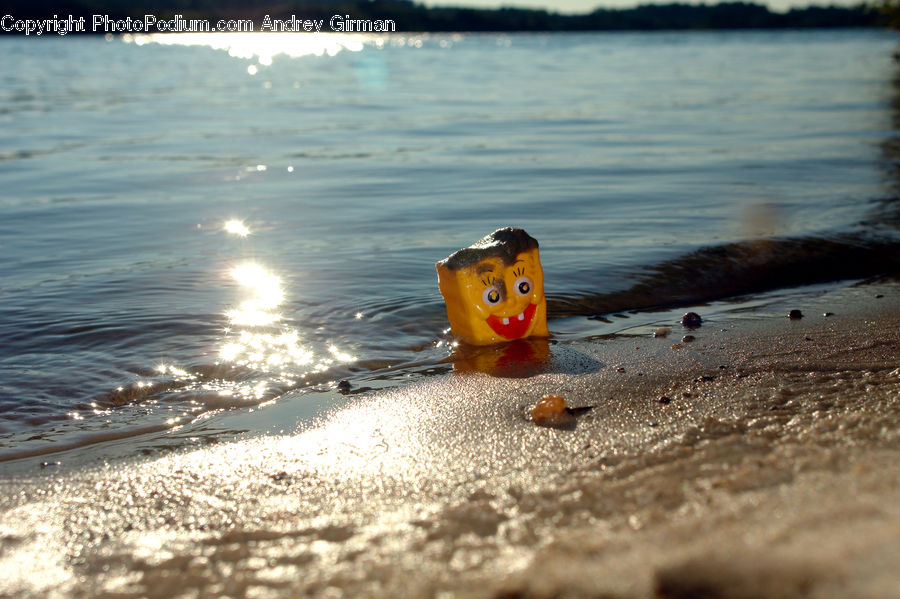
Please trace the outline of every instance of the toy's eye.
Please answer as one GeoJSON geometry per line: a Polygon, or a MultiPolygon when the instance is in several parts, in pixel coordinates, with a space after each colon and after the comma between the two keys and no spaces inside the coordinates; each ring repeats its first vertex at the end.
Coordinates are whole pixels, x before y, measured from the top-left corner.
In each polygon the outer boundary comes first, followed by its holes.
{"type": "Polygon", "coordinates": [[[482,298],[483,302],[488,305],[493,305],[499,303],[501,300],[501,295],[499,290],[495,287],[488,287],[483,291],[482,298]]]}
{"type": "Polygon", "coordinates": [[[522,276],[517,278],[513,286],[516,293],[521,296],[526,296],[530,294],[533,288],[533,283],[530,277],[526,276],[522,276]]]}

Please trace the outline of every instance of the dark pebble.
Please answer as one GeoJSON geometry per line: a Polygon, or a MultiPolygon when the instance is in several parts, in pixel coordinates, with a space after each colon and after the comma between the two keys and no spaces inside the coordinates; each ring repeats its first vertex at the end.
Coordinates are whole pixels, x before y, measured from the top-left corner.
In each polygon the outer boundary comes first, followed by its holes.
{"type": "Polygon", "coordinates": [[[876,294],[875,297],[876,299],[880,299],[884,297],[883,294],[876,294]]]}
{"type": "Polygon", "coordinates": [[[660,396],[657,401],[661,404],[665,405],[669,404],[671,401],[670,397],[664,396],[660,396]]]}
{"type": "Polygon", "coordinates": [[[799,319],[803,318],[803,313],[799,310],[795,309],[790,311],[789,316],[790,319],[799,319]]]}
{"type": "Polygon", "coordinates": [[[691,335],[687,335],[683,336],[682,341],[683,342],[687,343],[695,341],[695,336],[691,335]]]}
{"type": "Polygon", "coordinates": [[[829,317],[834,315],[834,313],[832,312],[826,312],[822,315],[825,317],[829,317]]]}
{"type": "Polygon", "coordinates": [[[45,462],[47,461],[40,463],[40,467],[43,469],[44,468],[56,466],[60,466],[61,462],[57,461],[53,462],[45,462]]]}
{"type": "Polygon", "coordinates": [[[619,368],[616,368],[616,371],[620,373],[624,373],[625,371],[625,369],[621,367],[617,367],[619,368]]]}
{"type": "Polygon", "coordinates": [[[715,379],[715,376],[707,375],[703,375],[694,380],[694,382],[706,382],[711,381],[715,379]]]}
{"type": "Polygon", "coordinates": [[[726,365],[719,365],[718,368],[723,370],[728,368],[728,366],[726,365]]]}
{"type": "Polygon", "coordinates": [[[338,384],[338,390],[342,392],[346,392],[350,390],[352,386],[351,385],[349,381],[345,380],[341,380],[338,384]]]}
{"type": "Polygon", "coordinates": [[[695,328],[701,326],[702,319],[698,313],[692,312],[688,312],[683,315],[681,321],[682,326],[690,328],[695,328]]]}

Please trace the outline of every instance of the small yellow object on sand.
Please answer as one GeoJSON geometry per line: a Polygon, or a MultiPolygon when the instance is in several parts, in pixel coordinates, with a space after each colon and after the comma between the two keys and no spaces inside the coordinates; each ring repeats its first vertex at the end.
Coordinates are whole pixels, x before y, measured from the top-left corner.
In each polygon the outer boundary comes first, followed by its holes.
{"type": "Polygon", "coordinates": [[[547,394],[540,399],[531,410],[530,414],[534,423],[539,425],[550,426],[563,424],[569,421],[572,417],[566,401],[563,397],[557,395],[547,394]]]}

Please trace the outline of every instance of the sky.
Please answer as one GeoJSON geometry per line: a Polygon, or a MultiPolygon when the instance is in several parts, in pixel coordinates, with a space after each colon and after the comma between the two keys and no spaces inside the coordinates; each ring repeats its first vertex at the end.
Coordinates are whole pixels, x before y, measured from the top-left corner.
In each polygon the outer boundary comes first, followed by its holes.
{"type": "MultiPolygon", "coordinates": [[[[561,13],[585,13],[590,12],[599,7],[610,8],[619,8],[632,7],[640,4],[661,3],[672,3],[678,1],[686,3],[700,3],[715,4],[717,0],[418,0],[427,6],[467,6],[483,8],[497,8],[502,6],[528,8],[539,8],[561,13]]],[[[830,5],[847,6],[859,4],[861,0],[742,0],[744,1],[767,5],[771,10],[784,11],[794,7],[804,7],[810,5],[830,5]]]]}

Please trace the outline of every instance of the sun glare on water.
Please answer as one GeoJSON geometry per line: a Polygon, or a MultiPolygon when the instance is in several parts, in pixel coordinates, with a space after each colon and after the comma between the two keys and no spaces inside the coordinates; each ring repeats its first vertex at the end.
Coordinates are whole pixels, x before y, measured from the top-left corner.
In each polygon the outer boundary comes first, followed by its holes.
{"type": "Polygon", "coordinates": [[[255,58],[260,65],[271,66],[274,56],[283,55],[294,58],[304,56],[334,56],[343,51],[359,52],[363,49],[366,36],[329,33],[288,33],[256,32],[252,33],[165,33],[133,35],[123,38],[127,42],[143,45],[153,43],[163,45],[202,46],[227,52],[232,57],[251,60],[255,58]]]}
{"type": "Polygon", "coordinates": [[[250,231],[248,227],[241,221],[234,219],[228,221],[224,224],[224,228],[226,232],[236,235],[240,237],[245,237],[249,235],[250,231]]]}
{"type": "Polygon", "coordinates": [[[280,278],[256,263],[245,263],[232,269],[229,274],[249,296],[235,308],[226,313],[231,327],[225,343],[220,347],[219,356],[223,361],[265,372],[280,371],[286,368],[304,366],[316,372],[327,370],[335,362],[355,362],[355,357],[331,344],[320,358],[310,349],[302,345],[299,332],[293,328],[281,325],[282,316],[277,310],[284,300],[285,296],[280,278]]]}
{"type": "Polygon", "coordinates": [[[244,264],[233,269],[230,274],[241,286],[250,292],[250,298],[241,302],[238,308],[229,311],[227,315],[232,325],[256,327],[270,325],[282,318],[274,309],[283,301],[284,296],[280,278],[270,273],[260,266],[255,264],[244,264]]]}
{"type": "MultiPolygon", "coordinates": [[[[335,344],[322,338],[303,338],[303,325],[284,317],[286,295],[282,278],[254,260],[234,265],[224,274],[234,292],[236,285],[237,301],[224,315],[227,321],[223,336],[218,340],[214,368],[195,370],[164,362],[156,364],[154,371],[159,380],[151,381],[141,380],[127,387],[119,387],[116,391],[122,403],[135,399],[179,390],[192,393],[191,412],[199,419],[210,410],[249,405],[264,405],[291,390],[309,385],[328,384],[332,372],[339,377],[341,365],[355,362],[357,358],[335,344]]],[[[221,227],[224,232],[244,237],[251,232],[240,220],[229,220],[221,227]]],[[[177,428],[183,424],[181,416],[166,420],[168,427],[177,428]]],[[[320,331],[321,327],[313,326],[309,330],[320,331]]]]}

